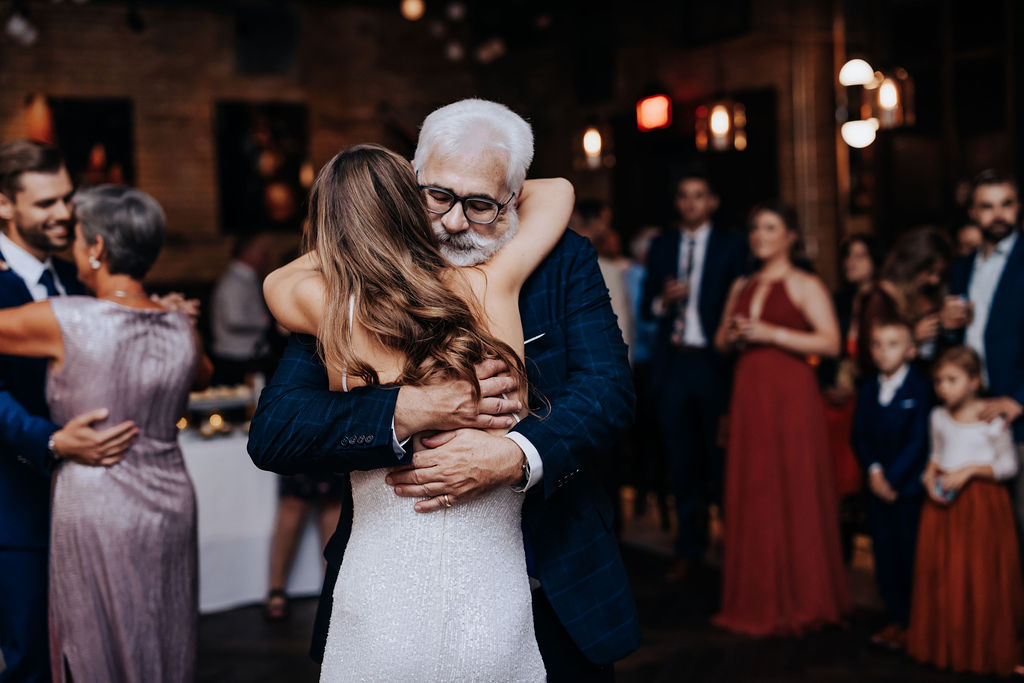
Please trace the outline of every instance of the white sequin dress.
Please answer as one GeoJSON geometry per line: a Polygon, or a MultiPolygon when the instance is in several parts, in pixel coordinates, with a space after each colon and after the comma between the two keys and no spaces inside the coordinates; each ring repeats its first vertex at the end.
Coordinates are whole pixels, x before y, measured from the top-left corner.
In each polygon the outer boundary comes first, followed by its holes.
{"type": "Polygon", "coordinates": [[[523,496],[503,486],[478,499],[436,512],[416,513],[412,499],[398,497],[384,481],[384,470],[351,473],[354,509],[353,528],[335,588],[333,607],[320,681],[545,681],[545,671],[534,634],[530,594],[520,523],[523,496]]]}

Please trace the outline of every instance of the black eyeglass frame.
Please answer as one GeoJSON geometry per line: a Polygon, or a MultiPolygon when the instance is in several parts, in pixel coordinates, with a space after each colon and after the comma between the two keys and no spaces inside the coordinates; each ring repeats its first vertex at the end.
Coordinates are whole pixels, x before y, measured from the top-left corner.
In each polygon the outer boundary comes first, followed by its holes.
{"type": "Polygon", "coordinates": [[[427,211],[435,215],[444,215],[451,211],[458,202],[462,207],[463,213],[467,221],[480,225],[489,225],[494,223],[498,218],[503,210],[512,200],[516,194],[514,191],[506,202],[498,202],[490,198],[478,196],[470,196],[466,197],[460,196],[446,188],[420,184],[418,186],[422,193],[424,190],[440,192],[451,196],[451,202],[447,209],[443,211],[436,211],[426,207],[427,211]],[[493,218],[489,221],[483,222],[470,219],[467,212],[466,202],[470,200],[484,202],[495,206],[497,209],[493,218]]]}

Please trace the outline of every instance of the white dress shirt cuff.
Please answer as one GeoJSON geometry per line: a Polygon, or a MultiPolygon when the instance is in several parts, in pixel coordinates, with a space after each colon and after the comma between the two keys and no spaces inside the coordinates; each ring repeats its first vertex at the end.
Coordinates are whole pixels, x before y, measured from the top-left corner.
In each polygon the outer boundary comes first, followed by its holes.
{"type": "Polygon", "coordinates": [[[394,420],[394,416],[392,419],[392,447],[395,454],[399,459],[405,455],[405,446],[409,441],[411,437],[408,437],[400,442],[395,431],[394,420]]]}
{"type": "Polygon", "coordinates": [[[513,431],[506,434],[506,437],[512,440],[521,448],[527,459],[530,469],[530,475],[529,480],[523,491],[527,491],[540,481],[543,475],[543,462],[538,451],[530,441],[523,435],[517,432],[513,431]]]}
{"type": "Polygon", "coordinates": [[[877,471],[884,474],[884,470],[883,466],[879,463],[875,462],[868,467],[868,471],[869,475],[873,474],[877,471]]]}

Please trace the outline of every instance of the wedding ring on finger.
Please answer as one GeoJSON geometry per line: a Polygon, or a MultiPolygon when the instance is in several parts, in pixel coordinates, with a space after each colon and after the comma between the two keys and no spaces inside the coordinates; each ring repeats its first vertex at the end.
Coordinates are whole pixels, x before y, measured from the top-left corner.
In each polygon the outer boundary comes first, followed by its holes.
{"type": "Polygon", "coordinates": [[[452,504],[450,498],[448,494],[444,494],[438,497],[443,507],[447,508],[451,508],[452,504]]]}

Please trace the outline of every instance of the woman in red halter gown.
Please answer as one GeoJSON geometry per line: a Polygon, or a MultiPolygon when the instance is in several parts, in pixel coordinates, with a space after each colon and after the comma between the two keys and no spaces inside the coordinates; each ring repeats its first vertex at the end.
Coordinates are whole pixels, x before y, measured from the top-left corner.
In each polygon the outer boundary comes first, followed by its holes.
{"type": "Polygon", "coordinates": [[[734,284],[715,343],[722,350],[739,350],[730,414],[730,435],[726,469],[723,578],[721,612],[713,619],[718,626],[755,636],[797,635],[809,629],[840,620],[850,606],[840,547],[837,501],[822,400],[808,356],[836,356],[839,350],[839,331],[830,297],[820,278],[794,267],[790,254],[799,237],[793,211],[780,205],[764,204],[754,208],[750,218],[750,247],[762,267],[752,276],[734,284]]]}

